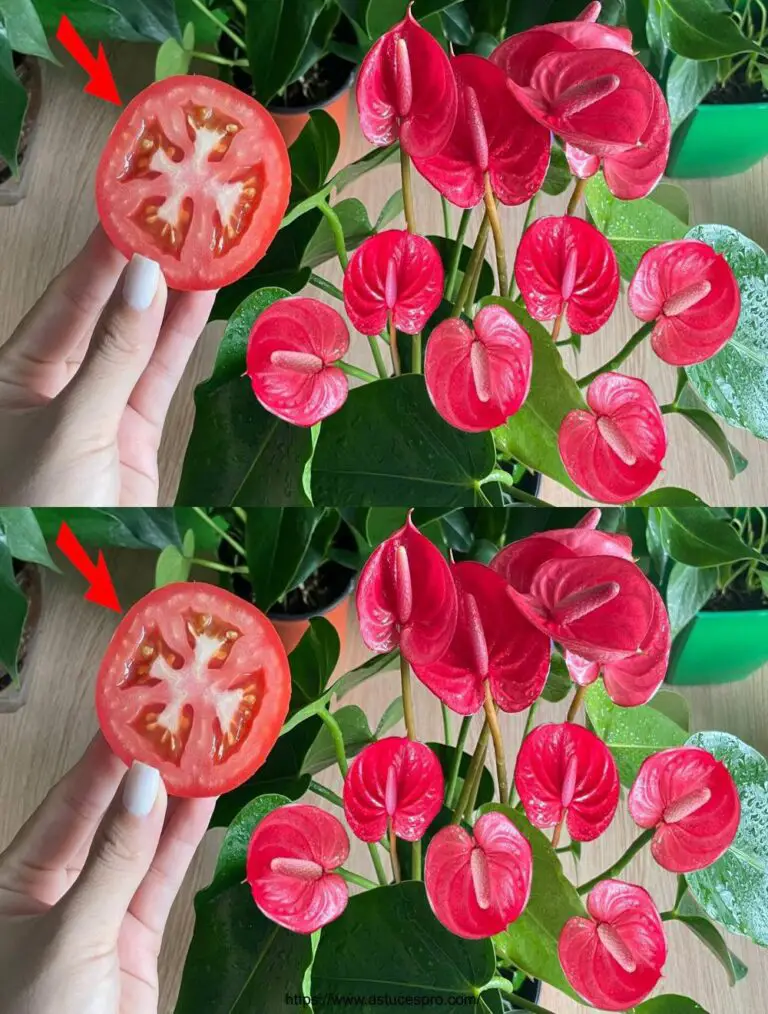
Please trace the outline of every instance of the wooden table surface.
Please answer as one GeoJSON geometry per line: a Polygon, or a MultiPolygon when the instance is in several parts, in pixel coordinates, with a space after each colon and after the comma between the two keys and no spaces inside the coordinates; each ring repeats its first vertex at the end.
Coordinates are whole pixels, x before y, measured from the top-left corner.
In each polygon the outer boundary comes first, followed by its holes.
{"type": "MultiPolygon", "coordinates": [[[[4,253],[0,279],[0,342],[4,341],[20,318],[39,296],[51,278],[75,255],[96,222],[92,182],[99,154],[117,114],[116,108],[82,94],[83,76],[67,62],[67,69],[44,67],[44,101],[29,195],[15,208],[0,208],[0,249],[4,253]]],[[[664,479],[666,484],[691,488],[708,503],[721,505],[765,503],[767,490],[768,445],[741,431],[728,431],[751,465],[732,483],[717,453],[681,418],[667,418],[671,438],[664,479]]],[[[768,246],[768,160],[747,174],[727,179],[687,183],[696,222],[722,222],[740,229],[764,247],[768,246]]],[[[162,451],[161,503],[171,502],[177,486],[184,449],[193,420],[192,390],[197,382],[209,375],[221,326],[212,325],[200,343],[172,407],[162,451]]],[[[603,331],[586,339],[580,361],[581,372],[588,372],[615,352],[636,327],[622,297],[619,310],[603,331]]],[[[154,51],[150,46],[118,47],[113,63],[124,100],[151,80],[154,51]]],[[[661,401],[669,400],[674,391],[675,371],[656,358],[647,342],[629,359],[627,369],[649,381],[661,401]]],[[[348,192],[364,199],[373,221],[387,197],[400,185],[397,167],[387,167],[366,177],[348,192]]],[[[420,231],[441,233],[442,219],[438,197],[416,174],[415,201],[420,231]]],[[[503,222],[511,253],[512,238],[520,234],[523,216],[522,209],[503,209],[503,222]]],[[[545,481],[541,496],[557,504],[572,504],[577,498],[554,482],[545,481]]],[[[355,121],[350,123],[347,156],[353,160],[367,149],[355,121]]],[[[372,369],[367,342],[359,338],[352,359],[372,369]]],[[[563,213],[564,198],[541,200],[541,213],[563,213]]],[[[323,272],[338,283],[339,269],[329,264],[323,272]]],[[[316,289],[311,295],[324,298],[316,289]]]]}
{"type": "MultiPolygon", "coordinates": [[[[30,693],[27,705],[17,715],[0,715],[0,747],[4,761],[0,770],[0,852],[59,777],[77,760],[97,728],[92,701],[96,668],[116,622],[109,614],[82,601],[82,581],[45,574],[43,617],[27,669],[30,693]]],[[[762,1014],[768,1010],[768,953],[742,938],[729,937],[729,944],[750,968],[748,977],[731,990],[720,965],[683,925],[667,925],[670,952],[663,984],[663,992],[693,995],[709,1014],[762,1014]]],[[[768,754],[768,667],[745,682],[717,688],[687,688],[685,693],[692,706],[692,728],[728,730],[768,754]]],[[[208,834],[175,906],[161,958],[161,1014],[171,1014],[193,924],[192,895],[210,879],[221,831],[208,834]]],[[[585,847],[579,872],[582,882],[603,870],[623,852],[637,832],[621,804],[617,818],[602,838],[585,847]]],[[[127,604],[151,586],[154,553],[120,553],[108,556],[122,603],[127,604]]],[[[626,877],[647,887],[661,909],[670,907],[675,893],[675,878],[655,865],[646,849],[627,869],[626,877]]],[[[361,687],[345,701],[362,705],[374,726],[387,704],[400,693],[397,673],[385,673],[361,687]]],[[[420,735],[427,739],[442,739],[440,712],[434,700],[416,680],[416,712],[420,735]]],[[[555,1014],[576,1014],[588,1009],[545,987],[541,1003],[555,1014]]],[[[510,756],[522,737],[523,715],[503,716],[503,729],[510,756]]],[[[351,618],[346,659],[348,669],[366,656],[351,618]]],[[[371,877],[370,858],[360,842],[347,865],[371,877]]],[[[544,704],[537,721],[564,720],[564,708],[544,704]]],[[[331,775],[327,782],[338,790],[340,782],[331,775]]]]}

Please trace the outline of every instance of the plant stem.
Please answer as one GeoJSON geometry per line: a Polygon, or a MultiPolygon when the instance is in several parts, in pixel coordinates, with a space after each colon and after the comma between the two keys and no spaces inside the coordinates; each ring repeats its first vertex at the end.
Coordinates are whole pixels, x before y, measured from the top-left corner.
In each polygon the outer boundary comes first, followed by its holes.
{"type": "Polygon", "coordinates": [[[377,336],[368,336],[369,344],[376,367],[380,379],[385,379],[388,375],[385,363],[378,342],[377,336]]]}
{"type": "Polygon", "coordinates": [[[554,321],[551,336],[552,341],[556,343],[560,333],[566,310],[566,305],[564,304],[554,321]]]}
{"type": "Polygon", "coordinates": [[[422,373],[422,334],[420,331],[419,333],[412,335],[412,366],[411,373],[422,373]]]}
{"type": "MultiPolygon", "coordinates": [[[[539,699],[533,702],[528,711],[524,728],[521,741],[521,746],[529,734],[532,728],[534,719],[539,702],[539,699]]],[[[516,799],[516,788],[513,781],[510,791],[509,800],[509,805],[514,807],[516,799]]]]}
{"type": "Polygon", "coordinates": [[[625,868],[631,860],[646,844],[650,842],[655,832],[656,828],[649,828],[637,837],[617,861],[604,872],[577,888],[578,894],[585,894],[592,890],[597,884],[604,880],[613,878],[625,868]]]}
{"type": "Polygon", "coordinates": [[[193,507],[193,511],[210,527],[216,531],[236,552],[246,559],[247,555],[245,548],[224,529],[219,526],[207,513],[203,508],[197,507],[193,507]]]}
{"type": "Polygon", "coordinates": [[[446,705],[441,701],[441,712],[443,727],[443,733],[445,745],[450,747],[452,738],[451,731],[450,713],[446,705]]]}
{"type": "Polygon", "coordinates": [[[401,883],[401,873],[396,844],[397,840],[394,828],[393,822],[390,818],[388,826],[389,849],[393,876],[395,883],[401,883]]]}
{"type": "Polygon", "coordinates": [[[520,489],[515,484],[513,477],[506,471],[502,469],[495,469],[487,475],[483,481],[483,484],[493,481],[497,482],[503,486],[512,499],[535,506],[550,508],[552,505],[541,499],[520,489]]]}
{"type": "Polygon", "coordinates": [[[473,776],[470,793],[465,813],[466,820],[470,820],[475,808],[484,769],[484,764],[487,751],[487,738],[486,745],[482,755],[482,763],[473,776]]]}
{"type": "Polygon", "coordinates": [[[452,310],[451,316],[460,317],[466,303],[476,267],[482,263],[488,234],[490,227],[487,211],[479,228],[473,249],[466,267],[460,289],[452,310]]]}
{"type": "Polygon", "coordinates": [[[445,789],[445,804],[449,807],[453,807],[456,786],[465,744],[471,724],[472,716],[465,716],[462,720],[457,741],[455,747],[455,751],[445,789]]]}
{"type": "Polygon", "coordinates": [[[588,181],[584,179],[577,179],[574,188],[567,205],[566,214],[569,215],[574,215],[582,198],[588,181]]]}
{"type": "Polygon", "coordinates": [[[401,367],[399,351],[397,339],[397,331],[394,322],[393,314],[390,312],[388,319],[389,342],[394,374],[397,376],[401,374],[401,367]]]}
{"type": "Polygon", "coordinates": [[[231,509],[244,525],[247,523],[247,513],[245,509],[241,507],[236,506],[231,509]]]}
{"type": "Polygon", "coordinates": [[[217,28],[229,37],[241,50],[247,51],[246,41],[225,23],[221,22],[205,4],[200,0],[192,0],[193,5],[210,20],[215,24],[217,28]]]}
{"type": "Polygon", "coordinates": [[[342,290],[323,277],[313,272],[310,276],[309,283],[319,289],[341,301],[344,299],[342,290]]]}
{"type": "Polygon", "coordinates": [[[502,225],[499,217],[494,194],[491,185],[489,174],[486,172],[484,182],[485,187],[484,198],[486,209],[494,239],[496,253],[499,294],[504,297],[508,290],[508,283],[506,257],[502,225]]]}
{"type": "Polygon", "coordinates": [[[244,0],[232,0],[234,5],[240,12],[243,16],[247,16],[247,8],[244,0]]]}
{"type": "Polygon", "coordinates": [[[578,387],[585,387],[603,373],[614,370],[625,361],[636,347],[650,334],[656,321],[646,323],[634,333],[617,354],[597,369],[577,381],[578,387]]]}
{"type": "Polygon", "coordinates": [[[660,917],[663,922],[672,921],[678,918],[677,913],[671,910],[667,911],[661,912],[660,917]]]}
{"type": "Polygon", "coordinates": [[[466,312],[468,313],[472,311],[475,301],[483,266],[485,265],[485,255],[487,244],[487,238],[483,246],[481,259],[477,262],[472,275],[466,303],[466,312]]]}
{"type": "Polygon", "coordinates": [[[420,839],[412,843],[412,880],[417,881],[422,881],[422,842],[420,839]]]}
{"type": "Polygon", "coordinates": [[[338,867],[334,872],[341,876],[344,880],[350,883],[355,884],[369,890],[374,889],[381,885],[375,883],[367,878],[346,869],[342,867],[338,867]]]}
{"type": "Polygon", "coordinates": [[[500,803],[505,803],[508,797],[507,766],[506,762],[503,739],[495,704],[491,693],[490,684],[486,679],[485,686],[485,694],[484,709],[494,747],[497,770],[497,777],[500,803]]]}
{"type": "Polygon", "coordinates": [[[554,829],[551,841],[552,848],[557,849],[565,823],[567,812],[567,808],[564,808],[560,819],[554,829]]]}
{"type": "Polygon", "coordinates": [[[574,722],[583,704],[587,689],[587,686],[578,686],[569,707],[566,720],[568,722],[574,722]]]}
{"type": "MultiPolygon", "coordinates": [[[[522,229],[520,236],[520,240],[524,236],[532,221],[540,193],[540,190],[532,197],[528,203],[522,229]]],[[[510,281],[509,290],[507,294],[511,299],[515,299],[519,292],[513,271],[510,281]]]]}
{"type": "Polygon", "coordinates": [[[416,231],[411,175],[411,168],[410,157],[401,145],[400,150],[400,162],[404,211],[407,228],[410,233],[415,233],[416,231]]]}
{"type": "Polygon", "coordinates": [[[513,1005],[521,1009],[532,1012],[535,1014],[554,1014],[550,1010],[519,996],[511,982],[503,977],[497,977],[490,980],[483,989],[484,991],[495,988],[505,993],[513,998],[513,1005]]]}
{"type": "Polygon", "coordinates": [[[451,224],[449,204],[445,197],[441,195],[441,203],[443,222],[444,235],[447,240],[450,240],[451,236],[451,224]]]}
{"type": "Polygon", "coordinates": [[[482,769],[490,731],[486,719],[478,739],[472,759],[465,775],[462,791],[452,817],[452,823],[459,824],[469,801],[475,774],[482,769]]]}
{"type": "Polygon", "coordinates": [[[454,292],[457,274],[464,243],[464,239],[471,217],[471,209],[467,209],[462,212],[460,220],[457,234],[450,260],[445,285],[445,296],[448,301],[452,301],[454,297],[454,292]]]}
{"type": "Polygon", "coordinates": [[[315,794],[341,808],[344,806],[342,797],[329,788],[313,779],[310,783],[309,790],[315,794]]]}
{"type": "Polygon", "coordinates": [[[233,60],[213,54],[194,50],[190,52],[190,56],[194,58],[213,63],[217,65],[232,67],[249,67],[249,61],[244,59],[233,60]]]}
{"type": "Polygon", "coordinates": [[[416,734],[415,719],[412,692],[410,666],[409,661],[400,653],[400,668],[404,718],[407,736],[411,741],[415,741],[417,737],[416,734]]]}
{"type": "Polygon", "coordinates": [[[358,367],[338,359],[334,365],[341,369],[346,374],[368,382],[372,382],[381,379],[376,376],[358,367]]]}
{"type": "Polygon", "coordinates": [[[239,574],[248,574],[250,569],[246,566],[233,567],[213,561],[200,558],[191,558],[189,563],[210,569],[220,573],[239,574]]]}
{"type": "Polygon", "coordinates": [[[343,227],[337,213],[327,202],[327,200],[323,200],[318,202],[317,206],[328,222],[332,232],[337,253],[338,258],[343,271],[347,271],[348,259],[345,242],[343,227]]]}

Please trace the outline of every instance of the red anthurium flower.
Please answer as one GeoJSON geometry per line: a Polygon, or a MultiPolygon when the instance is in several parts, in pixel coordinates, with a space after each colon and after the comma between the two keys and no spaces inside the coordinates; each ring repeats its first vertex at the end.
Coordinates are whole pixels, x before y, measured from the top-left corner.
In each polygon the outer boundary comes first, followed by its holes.
{"type": "Polygon", "coordinates": [[[402,737],[390,737],[369,744],[352,762],[343,789],[344,808],[348,824],[355,835],[363,841],[372,842],[379,840],[392,824],[395,835],[407,841],[420,841],[443,804],[444,781],[439,759],[428,746],[402,737]]]}
{"type": "Polygon", "coordinates": [[[525,738],[518,755],[515,771],[515,783],[528,819],[538,828],[556,827],[564,819],[571,839],[590,842],[604,832],[613,819],[618,805],[620,788],[617,767],[608,747],[593,733],[582,726],[567,722],[560,724],[545,724],[537,727],[525,738]]]}
{"type": "MultiPolygon", "coordinates": [[[[528,86],[519,85],[514,77],[508,77],[508,86],[525,110],[538,122],[548,127],[565,142],[597,155],[616,154],[634,147],[643,135],[653,112],[655,100],[651,77],[632,54],[614,49],[578,49],[568,52],[562,49],[571,43],[558,35],[558,48],[540,56],[536,61],[528,86]]],[[[582,31],[595,27],[581,22],[582,31]]]]}
{"type": "Polygon", "coordinates": [[[533,625],[559,643],[563,648],[591,660],[605,662],[620,660],[635,653],[646,638],[654,615],[653,587],[637,565],[628,560],[613,556],[570,558],[551,558],[536,569],[528,593],[521,593],[511,584],[507,584],[507,593],[533,625]]]}
{"type": "Polygon", "coordinates": [[[653,857],[660,866],[674,873],[685,873],[702,869],[712,864],[724,853],[734,840],[740,822],[740,801],[735,784],[727,768],[707,751],[698,747],[687,746],[664,750],[646,759],[640,769],[629,794],[628,805],[631,816],[638,825],[645,828],[657,828],[650,845],[653,857]]]}
{"type": "Polygon", "coordinates": [[[425,159],[413,159],[417,169],[444,196],[456,206],[471,209],[483,200],[487,173],[494,193],[504,205],[515,205],[529,200],[540,188],[548,168],[551,144],[549,131],[530,118],[506,87],[506,77],[501,69],[482,57],[469,54],[453,58],[451,64],[457,81],[459,100],[457,117],[451,137],[439,152],[425,159]]]}
{"type": "MultiPolygon", "coordinates": [[[[636,146],[618,154],[606,156],[603,161],[603,171],[608,189],[621,200],[632,200],[645,197],[651,193],[663,175],[668,159],[671,136],[671,126],[668,108],[662,92],[657,83],[651,79],[654,98],[654,109],[648,124],[636,146]]],[[[600,166],[600,157],[583,151],[571,145],[565,145],[565,154],[572,173],[583,180],[596,174],[600,166]]]]}
{"type": "Polygon", "coordinates": [[[623,659],[602,664],[585,659],[571,652],[565,652],[565,661],[571,677],[578,685],[585,686],[593,682],[602,674],[606,690],[610,698],[620,707],[633,707],[645,704],[653,697],[663,682],[667,670],[671,644],[670,626],[666,608],[658,591],[652,587],[654,603],[653,618],[647,634],[637,652],[623,659]]]}
{"type": "Polygon", "coordinates": [[[459,825],[450,825],[437,832],[426,851],[425,882],[428,899],[436,918],[455,935],[468,939],[479,939],[492,936],[504,930],[521,915],[529,900],[532,877],[532,853],[530,844],[508,817],[498,812],[489,812],[478,818],[472,835],[459,825]]]}
{"type": "Polygon", "coordinates": [[[357,80],[357,105],[362,132],[369,142],[379,147],[399,139],[405,152],[414,157],[427,157],[439,151],[449,138],[455,121],[457,105],[457,88],[448,57],[436,39],[414,19],[409,8],[405,18],[379,39],[370,50],[363,62],[357,80]]]}
{"type": "Polygon", "coordinates": [[[248,849],[246,867],[247,877],[257,906],[272,921],[294,932],[309,934],[339,917],[345,909],[348,899],[347,883],[334,871],[347,860],[350,840],[339,819],[316,806],[297,804],[282,807],[268,814],[256,827],[248,849]]]}
{"type": "Polygon", "coordinates": [[[597,377],[587,389],[587,402],[591,411],[572,410],[563,418],[558,437],[559,451],[566,470],[571,479],[590,496],[602,502],[618,504],[632,500],[647,490],[659,474],[667,448],[667,437],[662,414],[653,393],[644,381],[616,373],[606,373],[597,377]]]}
{"type": "Polygon", "coordinates": [[[620,280],[616,256],[609,242],[596,228],[580,218],[572,216],[540,218],[527,229],[520,242],[515,263],[515,277],[529,313],[539,321],[555,320],[564,310],[570,329],[577,334],[590,334],[598,330],[611,316],[618,298],[620,280]]]}
{"type": "Polygon", "coordinates": [[[247,351],[247,372],[258,400],[271,413],[288,422],[301,426],[311,426],[335,412],[344,404],[348,393],[348,382],[344,371],[332,365],[344,356],[349,346],[348,327],[339,313],[330,306],[310,297],[279,300],[263,312],[256,321],[250,336],[247,351]]]}
{"type": "Polygon", "coordinates": [[[362,638],[367,647],[374,652],[384,653],[399,645],[402,654],[411,664],[420,665],[435,661],[446,650],[453,636],[457,618],[457,595],[449,565],[436,546],[413,525],[409,515],[405,525],[377,547],[369,558],[361,574],[356,593],[357,608],[362,638]]]}
{"type": "Polygon", "coordinates": [[[448,318],[434,329],[427,345],[425,364],[425,379],[429,395],[438,413],[454,427],[469,432],[485,431],[501,425],[521,408],[529,393],[533,363],[532,347],[528,334],[507,310],[497,305],[488,305],[478,312],[471,327],[458,318],[448,318]]]}
{"type": "Polygon", "coordinates": [[[488,567],[474,562],[462,562],[451,567],[458,594],[459,610],[456,631],[449,647],[438,660],[427,665],[414,667],[414,674],[450,708],[459,714],[472,715],[482,708],[485,696],[485,685],[488,680],[493,698],[501,709],[508,712],[518,712],[528,707],[540,696],[548,675],[551,651],[549,638],[531,625],[508,598],[504,579],[488,567]]]}
{"type": "Polygon", "coordinates": [[[643,1001],[652,991],[660,979],[667,954],[667,944],[659,912],[647,891],[640,887],[617,880],[605,880],[598,884],[587,897],[587,908],[590,918],[574,917],[568,920],[561,931],[558,946],[558,954],[566,978],[579,995],[600,1010],[625,1011],[643,1001]]]}
{"type": "Polygon", "coordinates": [[[717,353],[731,337],[738,322],[741,304],[739,287],[727,261],[707,244],[696,240],[683,240],[664,243],[646,252],[641,259],[628,291],[629,308],[642,321],[657,321],[651,336],[653,350],[663,361],[676,366],[686,366],[702,362],[717,353]]]}
{"type": "Polygon", "coordinates": [[[443,294],[444,272],[440,255],[432,243],[423,237],[403,230],[387,230],[367,239],[353,254],[344,277],[343,287],[345,306],[350,319],[357,330],[366,335],[378,334],[386,325],[391,314],[398,329],[409,334],[416,334],[422,330],[440,302],[443,294]]]}

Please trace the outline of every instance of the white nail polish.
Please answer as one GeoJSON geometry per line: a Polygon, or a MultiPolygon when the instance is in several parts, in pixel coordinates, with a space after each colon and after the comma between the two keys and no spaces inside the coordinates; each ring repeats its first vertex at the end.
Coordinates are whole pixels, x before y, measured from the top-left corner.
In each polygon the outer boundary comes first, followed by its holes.
{"type": "Polygon", "coordinates": [[[138,311],[143,311],[149,308],[153,301],[158,288],[160,273],[159,263],[136,253],[132,258],[125,273],[123,288],[123,298],[130,307],[138,311]]]}
{"type": "Polygon", "coordinates": [[[134,762],[125,780],[122,799],[125,809],[136,817],[146,817],[152,810],[159,790],[160,776],[157,770],[140,762],[134,762]]]}

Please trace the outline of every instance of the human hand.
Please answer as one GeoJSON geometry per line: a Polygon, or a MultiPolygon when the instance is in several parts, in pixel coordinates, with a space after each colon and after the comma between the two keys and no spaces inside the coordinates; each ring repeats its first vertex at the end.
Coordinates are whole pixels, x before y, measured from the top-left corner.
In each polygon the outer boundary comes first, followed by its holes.
{"type": "Polygon", "coordinates": [[[111,244],[98,226],[81,253],[52,283],[0,352],[0,503],[11,505],[152,506],[158,502],[157,454],[168,408],[194,347],[208,319],[215,296],[213,292],[168,292],[157,263],[137,256],[129,263],[111,244]]]}
{"type": "Polygon", "coordinates": [[[169,803],[157,771],[136,763],[126,776],[126,768],[98,734],[79,763],[52,790],[0,859],[0,976],[3,1014],[156,1014],[158,1007],[157,960],[169,911],[212,814],[215,799],[174,799],[169,803]]]}

